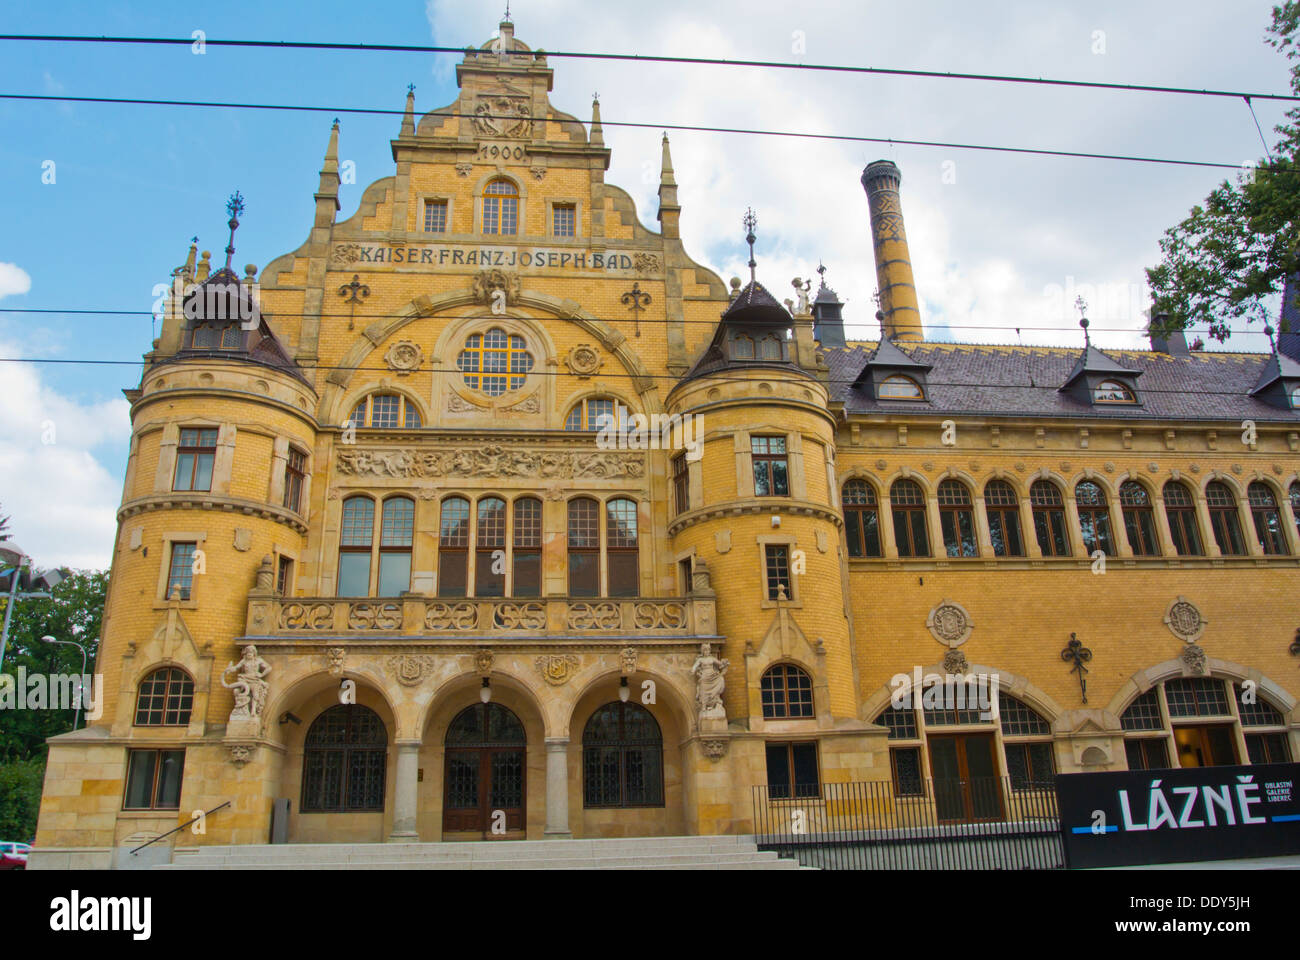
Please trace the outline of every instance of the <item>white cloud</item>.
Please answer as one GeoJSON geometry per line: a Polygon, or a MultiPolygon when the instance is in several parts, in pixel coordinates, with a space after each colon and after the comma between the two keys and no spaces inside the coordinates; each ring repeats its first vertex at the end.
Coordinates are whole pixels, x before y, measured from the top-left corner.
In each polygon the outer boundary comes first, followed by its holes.
{"type": "Polygon", "coordinates": [[[31,278],[23,269],[12,263],[0,262],[0,299],[6,296],[24,294],[30,291],[31,285],[31,278]]]}

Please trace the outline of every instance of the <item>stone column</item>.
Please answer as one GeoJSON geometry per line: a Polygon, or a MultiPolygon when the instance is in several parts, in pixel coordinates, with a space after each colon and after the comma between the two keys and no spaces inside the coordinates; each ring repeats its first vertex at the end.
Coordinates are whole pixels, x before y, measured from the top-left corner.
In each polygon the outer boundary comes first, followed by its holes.
{"type": "Polygon", "coordinates": [[[388,842],[418,842],[417,821],[418,799],[418,767],[421,742],[417,740],[396,741],[397,759],[394,795],[394,811],[392,832],[388,838],[388,842]]]}
{"type": "Polygon", "coordinates": [[[568,738],[546,738],[546,821],[544,839],[568,839],[572,837],[569,827],[568,817],[569,811],[567,753],[569,742],[568,738]]]}

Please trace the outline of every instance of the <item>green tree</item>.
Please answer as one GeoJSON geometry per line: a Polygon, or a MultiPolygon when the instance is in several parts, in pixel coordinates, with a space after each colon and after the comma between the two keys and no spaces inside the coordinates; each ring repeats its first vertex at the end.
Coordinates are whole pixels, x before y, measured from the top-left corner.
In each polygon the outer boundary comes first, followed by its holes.
{"type": "MultiPolygon", "coordinates": [[[[51,599],[27,599],[16,602],[10,629],[9,644],[4,663],[4,673],[16,677],[21,666],[28,674],[81,674],[82,654],[74,647],[41,641],[45,635],[82,644],[87,650],[86,671],[93,674],[101,629],[103,611],[109,575],[107,571],[77,571],[53,588],[51,599]]],[[[15,710],[0,710],[0,760],[24,760],[45,757],[46,738],[71,731],[75,715],[75,710],[15,710]]],[[[0,596],[0,616],[9,598],[0,596]]]]}
{"type": "Polygon", "coordinates": [[[24,760],[0,761],[0,840],[27,842],[34,838],[41,796],[45,763],[43,757],[24,760]]]}
{"type": "MultiPolygon", "coordinates": [[[[1300,271],[1300,165],[1300,107],[1287,112],[1288,122],[1275,128],[1280,138],[1270,159],[1262,159],[1253,172],[1223,182],[1179,224],[1166,232],[1160,243],[1163,261],[1146,272],[1153,296],[1152,317],[1167,316],[1167,322],[1152,325],[1159,334],[1192,326],[1208,328],[1209,335],[1222,342],[1228,338],[1233,321],[1269,321],[1268,298],[1284,289],[1287,279],[1300,271]]],[[[1300,96],[1300,0],[1288,0],[1275,8],[1266,41],[1292,61],[1291,90],[1300,96]]]]}

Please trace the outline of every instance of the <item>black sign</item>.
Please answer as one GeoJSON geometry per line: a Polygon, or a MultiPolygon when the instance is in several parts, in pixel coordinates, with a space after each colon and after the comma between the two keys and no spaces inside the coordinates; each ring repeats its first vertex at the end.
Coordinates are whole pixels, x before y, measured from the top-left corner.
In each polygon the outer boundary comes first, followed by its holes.
{"type": "Polygon", "coordinates": [[[1068,867],[1077,868],[1153,864],[1300,854],[1300,804],[1295,793],[1300,780],[1299,763],[1059,775],[1056,780],[1061,829],[1068,867]]]}

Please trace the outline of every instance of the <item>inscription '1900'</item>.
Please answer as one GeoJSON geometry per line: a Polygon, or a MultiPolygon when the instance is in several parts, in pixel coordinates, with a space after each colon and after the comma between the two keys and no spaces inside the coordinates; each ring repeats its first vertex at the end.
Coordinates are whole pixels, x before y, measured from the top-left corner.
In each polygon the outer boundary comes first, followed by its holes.
{"type": "Polygon", "coordinates": [[[337,263],[352,265],[365,263],[413,265],[435,267],[526,267],[581,271],[623,271],[654,272],[662,268],[658,255],[643,253],[627,253],[537,249],[527,250],[450,246],[411,245],[403,247],[351,243],[335,245],[331,258],[337,263]]]}

